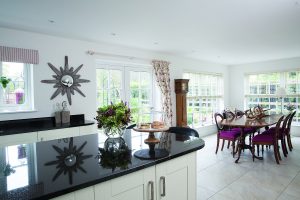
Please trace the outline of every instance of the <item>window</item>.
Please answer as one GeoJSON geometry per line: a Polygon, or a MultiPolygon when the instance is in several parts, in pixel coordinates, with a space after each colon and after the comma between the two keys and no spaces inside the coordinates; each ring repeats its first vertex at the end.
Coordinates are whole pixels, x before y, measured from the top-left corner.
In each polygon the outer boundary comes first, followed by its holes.
{"type": "Polygon", "coordinates": [[[283,99],[283,108],[284,110],[289,103],[295,105],[297,113],[294,118],[294,122],[299,123],[300,121],[300,70],[294,70],[296,71],[276,72],[261,74],[251,74],[246,76],[245,81],[245,110],[259,104],[265,108],[270,109],[274,112],[281,112],[281,103],[280,99],[276,95],[276,91],[279,87],[283,87],[286,91],[286,95],[283,99]]]}
{"type": "Polygon", "coordinates": [[[32,97],[31,80],[31,70],[32,66],[29,64],[9,62],[0,62],[0,76],[8,78],[11,80],[4,89],[1,85],[0,96],[0,112],[28,111],[33,109],[32,97]]]}
{"type": "Polygon", "coordinates": [[[269,109],[273,109],[278,110],[276,98],[275,96],[276,90],[280,85],[280,73],[270,73],[268,74],[264,74],[248,75],[247,80],[248,80],[246,84],[246,105],[247,105],[245,109],[254,107],[258,104],[259,104],[265,108],[269,109]]]}
{"type": "Polygon", "coordinates": [[[97,76],[97,107],[107,105],[111,102],[116,103],[122,100],[128,102],[130,106],[133,118],[133,122],[137,122],[139,113],[145,112],[149,112],[153,106],[152,99],[152,89],[153,85],[152,76],[152,71],[150,67],[129,67],[117,66],[106,64],[99,64],[96,70],[97,76]]]}
{"type": "Polygon", "coordinates": [[[28,163],[27,152],[28,145],[24,144],[20,145],[18,145],[5,147],[6,167],[6,171],[4,172],[7,177],[6,179],[7,183],[7,189],[8,191],[23,187],[28,185],[29,181],[28,163]],[[14,173],[11,173],[10,170],[14,170],[14,173]]]}
{"type": "Polygon", "coordinates": [[[188,125],[194,127],[204,126],[213,124],[214,122],[213,116],[215,112],[218,112],[223,109],[224,105],[223,94],[223,77],[220,75],[216,75],[197,73],[184,73],[183,76],[185,79],[189,79],[189,91],[187,95],[187,115],[188,125]]]}

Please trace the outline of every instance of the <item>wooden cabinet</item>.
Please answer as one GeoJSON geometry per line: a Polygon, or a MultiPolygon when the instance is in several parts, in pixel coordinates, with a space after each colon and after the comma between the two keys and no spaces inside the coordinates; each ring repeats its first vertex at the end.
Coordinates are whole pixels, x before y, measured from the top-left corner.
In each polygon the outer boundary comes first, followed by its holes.
{"type": "Polygon", "coordinates": [[[156,188],[157,200],[196,200],[196,152],[184,156],[156,165],[156,188]]]}
{"type": "Polygon", "coordinates": [[[1,136],[0,143],[0,147],[14,145],[24,144],[37,142],[37,132],[29,132],[31,133],[15,134],[11,135],[7,135],[1,136]]]}
{"type": "Polygon", "coordinates": [[[187,114],[186,95],[188,92],[188,84],[189,80],[187,79],[175,79],[175,84],[176,102],[176,125],[182,127],[186,127],[187,125],[187,114]]]}
{"type": "Polygon", "coordinates": [[[38,141],[46,141],[51,140],[64,138],[71,137],[79,136],[79,127],[74,127],[72,128],[67,128],[51,130],[43,131],[39,131],[38,134],[38,141]]]}

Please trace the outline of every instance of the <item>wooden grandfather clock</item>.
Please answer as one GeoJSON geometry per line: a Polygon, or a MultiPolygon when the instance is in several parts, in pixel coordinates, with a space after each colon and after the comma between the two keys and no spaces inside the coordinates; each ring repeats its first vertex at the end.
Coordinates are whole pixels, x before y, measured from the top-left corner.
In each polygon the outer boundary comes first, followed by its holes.
{"type": "Polygon", "coordinates": [[[186,99],[186,95],[188,92],[188,85],[189,79],[175,79],[175,84],[176,102],[176,125],[180,127],[187,127],[187,110],[186,99]]]}

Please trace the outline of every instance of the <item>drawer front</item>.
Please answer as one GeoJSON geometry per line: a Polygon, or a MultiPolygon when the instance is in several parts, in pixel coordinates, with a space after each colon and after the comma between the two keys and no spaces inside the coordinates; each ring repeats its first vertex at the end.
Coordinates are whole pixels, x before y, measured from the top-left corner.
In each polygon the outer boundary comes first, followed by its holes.
{"type": "Polygon", "coordinates": [[[24,144],[37,142],[37,132],[29,132],[31,133],[26,133],[10,135],[0,136],[0,145],[1,147],[6,146],[13,145],[24,144]]]}
{"type": "Polygon", "coordinates": [[[45,141],[58,139],[63,138],[79,136],[79,127],[75,127],[73,128],[58,129],[54,130],[42,131],[38,132],[38,141],[45,141]]]}
{"type": "Polygon", "coordinates": [[[97,125],[95,124],[91,125],[85,126],[80,126],[79,129],[79,134],[82,135],[86,135],[93,134],[97,133],[97,125]]]}

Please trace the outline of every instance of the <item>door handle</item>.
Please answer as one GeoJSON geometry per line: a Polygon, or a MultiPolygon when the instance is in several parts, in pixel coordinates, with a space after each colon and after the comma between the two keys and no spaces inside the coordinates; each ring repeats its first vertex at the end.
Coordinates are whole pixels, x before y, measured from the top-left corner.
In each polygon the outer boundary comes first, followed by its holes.
{"type": "Polygon", "coordinates": [[[162,181],[162,190],[161,197],[167,196],[166,195],[166,187],[165,178],[166,177],[162,176],[160,178],[160,184],[162,181]]]}
{"type": "Polygon", "coordinates": [[[154,182],[153,181],[149,181],[148,184],[148,190],[150,186],[150,200],[154,200],[154,182]]]}

